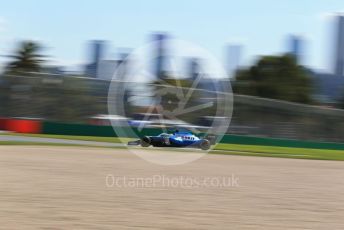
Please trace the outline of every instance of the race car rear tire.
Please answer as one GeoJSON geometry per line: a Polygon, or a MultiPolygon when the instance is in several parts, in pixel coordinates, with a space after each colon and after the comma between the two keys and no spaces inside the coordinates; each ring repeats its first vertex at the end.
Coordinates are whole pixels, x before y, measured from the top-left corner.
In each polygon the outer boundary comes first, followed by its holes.
{"type": "Polygon", "coordinates": [[[208,135],[204,137],[205,139],[209,140],[210,144],[211,145],[215,145],[216,144],[217,136],[212,134],[208,134],[208,135]]]}
{"type": "Polygon", "coordinates": [[[209,150],[211,146],[210,141],[206,139],[205,140],[204,138],[200,144],[200,148],[203,150],[209,150]]]}
{"type": "Polygon", "coordinates": [[[144,136],[141,140],[141,146],[144,147],[149,147],[151,144],[151,140],[148,136],[144,136]]]}

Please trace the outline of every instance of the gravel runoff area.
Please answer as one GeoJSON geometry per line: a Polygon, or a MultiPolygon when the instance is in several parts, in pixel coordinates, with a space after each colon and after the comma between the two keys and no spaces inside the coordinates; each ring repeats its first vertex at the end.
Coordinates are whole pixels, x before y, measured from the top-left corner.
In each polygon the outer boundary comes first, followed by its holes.
{"type": "MultiPolygon", "coordinates": [[[[76,147],[39,146],[0,146],[0,229],[208,229],[344,229],[344,162],[334,161],[305,160],[219,155],[208,155],[194,162],[178,166],[166,166],[154,165],[123,149],[76,147]]],[[[175,154],[158,150],[153,154],[175,154]]]]}

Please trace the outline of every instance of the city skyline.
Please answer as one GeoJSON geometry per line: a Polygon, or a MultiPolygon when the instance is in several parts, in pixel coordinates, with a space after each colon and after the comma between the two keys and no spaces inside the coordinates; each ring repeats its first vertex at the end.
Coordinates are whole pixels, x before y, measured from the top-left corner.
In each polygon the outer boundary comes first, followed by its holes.
{"type": "Polygon", "coordinates": [[[325,69],[329,71],[333,68],[333,64],[329,63],[329,58],[333,57],[334,35],[332,30],[333,20],[328,16],[344,9],[344,4],[338,0],[332,0],[330,5],[327,1],[314,2],[309,0],[303,1],[281,1],[277,6],[272,0],[254,1],[246,1],[239,2],[213,1],[200,4],[196,1],[165,3],[150,1],[143,3],[130,1],[126,2],[105,1],[97,2],[72,1],[67,4],[59,3],[48,3],[44,1],[37,1],[36,4],[12,1],[3,3],[0,12],[0,62],[3,66],[7,59],[4,55],[11,54],[17,41],[29,39],[37,40],[47,47],[45,51],[52,63],[68,66],[87,64],[85,56],[86,45],[88,40],[109,40],[115,48],[125,47],[134,49],[147,42],[148,35],[154,32],[165,31],[179,38],[198,44],[211,52],[224,64],[226,63],[225,56],[225,47],[230,43],[241,44],[245,49],[245,54],[242,58],[244,65],[251,64],[257,55],[271,55],[285,52],[284,38],[290,34],[296,34],[302,37],[307,44],[304,57],[306,65],[316,69],[325,69]]]}

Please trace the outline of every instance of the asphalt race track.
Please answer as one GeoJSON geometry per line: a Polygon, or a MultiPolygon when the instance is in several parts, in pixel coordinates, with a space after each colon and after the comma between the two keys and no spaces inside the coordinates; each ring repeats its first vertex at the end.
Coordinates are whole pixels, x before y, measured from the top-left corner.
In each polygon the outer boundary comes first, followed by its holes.
{"type": "MultiPolygon", "coordinates": [[[[124,149],[42,146],[0,146],[0,229],[274,229],[344,229],[344,171],[343,162],[327,161],[217,155],[208,155],[194,162],[178,166],[162,166],[149,163],[124,149]],[[231,178],[231,183],[224,186],[219,181],[224,178],[231,178]]],[[[155,154],[167,154],[162,150],[154,150],[155,154]]]]}

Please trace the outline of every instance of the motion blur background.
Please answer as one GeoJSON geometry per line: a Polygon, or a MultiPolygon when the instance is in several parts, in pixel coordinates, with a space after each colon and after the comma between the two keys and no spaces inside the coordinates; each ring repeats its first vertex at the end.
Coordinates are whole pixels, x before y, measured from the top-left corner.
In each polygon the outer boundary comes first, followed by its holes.
{"type": "MultiPolygon", "coordinates": [[[[223,90],[224,85],[232,85],[234,101],[232,121],[226,133],[240,135],[334,142],[344,142],[344,17],[337,9],[343,9],[344,5],[341,0],[321,1],[316,4],[311,1],[277,1],[270,0],[250,1],[211,1],[201,2],[192,0],[163,2],[155,1],[29,1],[8,1],[1,4],[0,13],[0,130],[38,133],[41,129],[14,127],[12,120],[43,122],[44,127],[54,124],[82,124],[100,127],[110,127],[110,120],[117,120],[122,126],[137,126],[143,122],[146,127],[174,126],[208,127],[213,119],[219,119],[212,109],[200,111],[198,116],[186,116],[179,120],[163,116],[149,103],[132,103],[130,98],[147,97],[154,101],[157,96],[150,92],[153,87],[164,87],[159,80],[172,85],[182,85],[186,91],[198,75],[203,64],[199,57],[185,57],[178,75],[167,67],[167,60],[172,51],[168,38],[178,37],[200,45],[216,56],[226,69],[227,75],[221,78],[203,77],[190,103],[196,105],[203,101],[212,101],[218,93],[224,97],[230,97],[232,92],[223,90]],[[111,78],[120,85],[123,71],[117,71],[121,65],[126,73],[133,67],[125,61],[131,50],[148,42],[154,42],[150,55],[157,57],[150,62],[152,77],[136,83],[134,87],[126,92],[126,114],[108,114],[107,99],[111,78]]],[[[165,108],[178,105],[178,99],[169,95],[162,97],[161,103],[165,108]]],[[[89,131],[88,135],[102,135],[102,133],[89,131]]],[[[48,133],[57,134],[51,128],[48,133]]]]}

